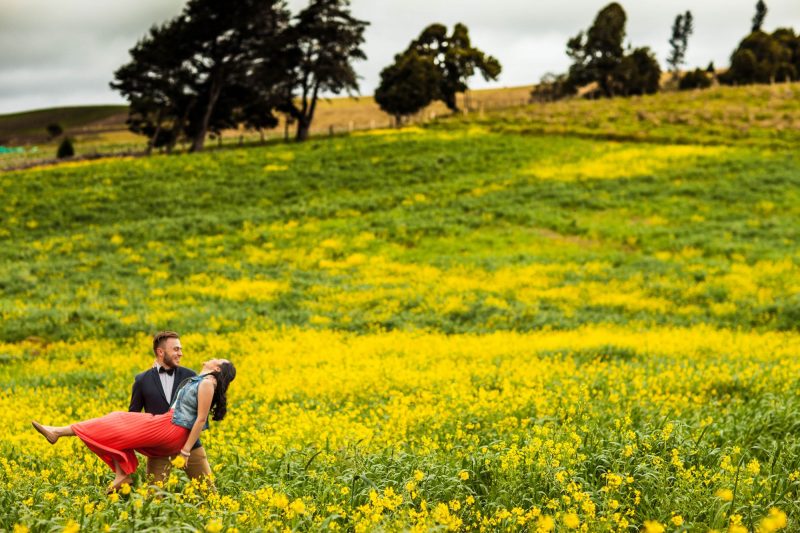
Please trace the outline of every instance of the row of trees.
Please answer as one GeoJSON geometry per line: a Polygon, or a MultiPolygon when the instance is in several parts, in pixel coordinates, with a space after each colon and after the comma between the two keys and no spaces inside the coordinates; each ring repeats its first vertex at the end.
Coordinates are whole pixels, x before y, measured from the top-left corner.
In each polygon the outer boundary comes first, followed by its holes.
{"type": "MultiPolygon", "coordinates": [[[[181,137],[192,139],[191,151],[202,150],[207,134],[242,125],[262,132],[277,125],[280,112],[297,125],[296,140],[307,139],[320,95],[358,92],[358,78],[351,63],[364,58],[363,33],[368,23],[352,16],[348,0],[312,0],[306,8],[292,18],[283,0],[189,0],[182,13],[164,24],[155,27],[130,50],[131,60],[116,71],[111,85],[130,101],[129,129],[149,137],[148,149],[165,146],[169,152],[181,137]]],[[[497,79],[502,65],[472,45],[467,27],[458,23],[449,35],[445,26],[436,23],[426,28],[383,72],[375,97],[380,107],[400,121],[437,99],[457,111],[456,94],[467,90],[467,80],[478,71],[487,79],[497,79]]]]}
{"type": "Polygon", "coordinates": [[[284,113],[297,124],[297,140],[307,139],[320,94],[358,91],[357,76],[351,62],[367,58],[361,47],[367,22],[352,17],[348,0],[314,0],[293,18],[282,0],[189,0],[180,15],[152,29],[130,52],[132,60],[116,71],[111,85],[130,101],[129,129],[149,137],[148,150],[164,145],[169,151],[182,135],[192,140],[191,151],[202,150],[207,134],[242,124],[259,132],[278,124],[276,113],[284,113]]]}
{"type": "MultiPolygon", "coordinates": [[[[546,74],[532,92],[533,99],[552,100],[575,94],[581,88],[596,83],[597,90],[589,92],[589,96],[605,96],[647,94],[656,92],[660,87],[661,70],[650,48],[624,49],[626,13],[619,3],[611,3],[599,12],[590,28],[569,40],[567,44],[567,53],[573,62],[567,73],[559,75],[546,74]]],[[[800,38],[792,29],[782,28],[770,34],[761,30],[767,13],[767,7],[763,0],[758,0],[749,35],[744,38],[732,55],[730,69],[717,77],[712,63],[705,69],[696,69],[681,76],[680,71],[684,64],[689,38],[693,32],[693,17],[690,11],[677,15],[673,24],[670,40],[670,52],[667,62],[679,89],[703,88],[710,86],[714,77],[724,84],[767,83],[800,79],[800,38]]]]}
{"type": "MultiPolygon", "coordinates": [[[[116,71],[111,85],[130,101],[129,128],[148,137],[148,151],[157,146],[171,150],[180,137],[191,139],[191,151],[202,150],[207,134],[242,126],[262,132],[278,125],[278,113],[297,126],[296,140],[307,139],[320,96],[328,94],[355,93],[359,88],[353,62],[367,58],[362,48],[367,22],[353,17],[348,0],[311,0],[307,7],[292,17],[284,0],[189,0],[180,15],[154,28],[130,50],[131,60],[116,71]]],[[[457,23],[450,34],[444,25],[434,23],[423,30],[381,73],[374,100],[399,123],[437,99],[457,112],[456,93],[466,92],[468,79],[479,72],[485,80],[496,80],[502,70],[499,61],[472,44],[467,26],[457,23]]],[[[535,99],[552,100],[577,93],[580,88],[595,86],[590,96],[636,95],[653,93],[660,89],[661,68],[650,48],[623,46],[627,16],[621,5],[615,2],[600,10],[589,30],[581,31],[567,42],[567,53],[573,62],[566,74],[545,76],[532,92],[535,99]]],[[[779,29],[769,35],[761,30],[767,11],[764,0],[758,0],[750,34],[742,41],[732,57],[730,69],[718,78],[724,84],[762,83],[800,79],[800,38],[790,29],[779,29]]],[[[716,75],[712,64],[680,76],[694,22],[690,10],[675,17],[667,62],[680,88],[706,87],[716,75]]]]}

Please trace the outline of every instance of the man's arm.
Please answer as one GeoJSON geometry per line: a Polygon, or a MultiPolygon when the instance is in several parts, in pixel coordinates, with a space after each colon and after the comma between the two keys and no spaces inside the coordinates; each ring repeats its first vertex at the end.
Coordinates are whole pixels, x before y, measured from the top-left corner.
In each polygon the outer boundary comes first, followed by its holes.
{"type": "Polygon", "coordinates": [[[141,412],[144,406],[144,400],[141,388],[141,381],[138,375],[133,384],[131,398],[129,408],[129,412],[141,412]]]}

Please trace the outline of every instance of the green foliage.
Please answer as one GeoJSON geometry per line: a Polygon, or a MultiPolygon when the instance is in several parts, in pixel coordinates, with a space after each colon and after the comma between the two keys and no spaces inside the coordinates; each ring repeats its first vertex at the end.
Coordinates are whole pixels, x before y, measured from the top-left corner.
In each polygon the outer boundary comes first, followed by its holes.
{"type": "Polygon", "coordinates": [[[623,95],[635,95],[652,94],[658,91],[660,84],[661,70],[653,53],[648,47],[636,49],[624,57],[618,66],[616,75],[618,79],[619,93],[623,95]]]}
{"type": "Polygon", "coordinates": [[[410,50],[395,56],[395,63],[383,69],[381,73],[381,81],[375,92],[375,100],[383,111],[396,117],[397,124],[401,122],[402,118],[417,112],[428,105],[439,96],[439,72],[434,63],[422,57],[414,50],[410,50]]]}
{"type": "Polygon", "coordinates": [[[679,90],[704,89],[710,87],[712,83],[712,81],[707,72],[698,68],[693,71],[688,72],[682,76],[679,82],[679,90]]]}
{"type": "Polygon", "coordinates": [[[384,111],[395,116],[412,114],[434,100],[442,100],[452,111],[457,111],[456,94],[466,91],[469,78],[479,71],[485,80],[496,80],[502,70],[498,60],[486,54],[472,45],[467,27],[462,24],[456,24],[451,35],[447,36],[447,27],[441,24],[432,24],[423,30],[404,52],[395,56],[395,63],[382,71],[380,85],[376,91],[376,100],[384,111]]]}
{"type": "MultiPolygon", "coordinates": [[[[571,87],[570,93],[582,86],[595,82],[598,88],[596,92],[603,96],[650,94],[659,90],[660,68],[652,52],[647,48],[638,48],[626,55],[623,49],[623,40],[625,36],[626,13],[618,3],[613,3],[600,10],[591,28],[585,33],[581,32],[567,42],[567,54],[574,61],[570,67],[566,83],[571,87]]],[[[691,17],[687,26],[691,28],[691,17]]]]}
{"type": "Polygon", "coordinates": [[[352,16],[349,0],[313,0],[296,16],[296,21],[287,31],[288,49],[284,52],[288,60],[284,66],[291,75],[285,85],[280,109],[290,114],[297,122],[296,140],[301,141],[308,139],[310,125],[313,120],[319,94],[329,93],[338,94],[344,92],[350,94],[358,91],[358,77],[353,67],[353,61],[367,59],[362,47],[364,40],[364,32],[369,23],[352,16]]]}
{"type": "Polygon", "coordinates": [[[670,65],[672,72],[677,73],[683,63],[688,45],[688,39],[693,32],[693,18],[691,12],[687,10],[684,14],[677,15],[672,28],[672,34],[669,43],[671,48],[667,63],[670,65]]]}
{"type": "Polygon", "coordinates": [[[767,6],[763,0],[758,0],[756,7],[756,12],[752,20],[751,33],[753,33],[761,30],[764,21],[767,13],[767,6]]]}
{"type": "Polygon", "coordinates": [[[618,3],[614,2],[602,9],[597,15],[592,25],[586,33],[581,32],[567,42],[567,54],[574,61],[569,70],[569,79],[571,84],[576,87],[593,82],[597,82],[604,96],[612,96],[616,93],[614,79],[615,73],[624,55],[623,42],[627,17],[625,11],[618,3]]]}
{"type": "Polygon", "coordinates": [[[772,35],[761,31],[756,31],[744,38],[731,57],[731,67],[727,72],[720,76],[720,82],[728,84],[737,84],[770,83],[784,81],[800,80],[800,36],[796,36],[792,29],[777,29],[772,35]]]}

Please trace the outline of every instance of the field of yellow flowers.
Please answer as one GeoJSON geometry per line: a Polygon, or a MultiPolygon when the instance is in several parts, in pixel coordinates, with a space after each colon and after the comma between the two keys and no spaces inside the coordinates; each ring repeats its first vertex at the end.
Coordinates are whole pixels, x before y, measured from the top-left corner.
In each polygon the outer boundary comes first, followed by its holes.
{"type": "Polygon", "coordinates": [[[633,143],[493,130],[477,120],[359,134],[296,145],[281,144],[205,154],[67,164],[0,175],[3,204],[0,214],[0,531],[273,531],[294,530],[647,531],[791,532],[800,525],[800,157],[779,145],[633,143]],[[148,486],[140,470],[130,491],[105,497],[112,473],[75,438],[51,446],[29,427],[31,419],[59,425],[127,408],[132,377],[152,364],[149,334],[162,328],[180,331],[189,368],[211,357],[231,358],[240,371],[229,392],[229,414],[202,436],[214,473],[215,491],[175,470],[164,486],[148,486]]]}

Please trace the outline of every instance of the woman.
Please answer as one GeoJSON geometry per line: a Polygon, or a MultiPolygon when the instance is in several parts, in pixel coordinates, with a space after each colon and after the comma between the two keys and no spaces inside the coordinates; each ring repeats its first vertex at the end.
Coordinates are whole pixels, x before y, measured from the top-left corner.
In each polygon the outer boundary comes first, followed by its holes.
{"type": "Polygon", "coordinates": [[[236,369],[230,361],[223,359],[213,359],[203,363],[202,369],[198,375],[188,379],[177,395],[169,411],[161,415],[133,412],[113,412],[105,416],[62,427],[45,426],[33,420],[33,427],[53,445],[60,437],[77,436],[96,454],[114,470],[116,476],[109,491],[115,490],[123,484],[132,482],[130,476],[139,466],[134,450],[148,456],[168,456],[180,454],[184,459],[188,457],[202,430],[208,427],[207,420],[209,412],[213,411],[213,420],[223,420],[227,410],[227,388],[236,375],[236,369]]]}

